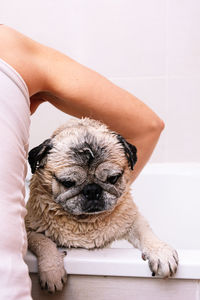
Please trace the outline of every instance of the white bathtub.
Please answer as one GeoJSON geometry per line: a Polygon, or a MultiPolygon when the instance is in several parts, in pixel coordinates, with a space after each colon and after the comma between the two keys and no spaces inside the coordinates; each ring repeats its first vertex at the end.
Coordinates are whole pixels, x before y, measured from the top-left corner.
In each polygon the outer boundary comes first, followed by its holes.
{"type": "MultiPolygon", "coordinates": [[[[147,299],[148,294],[152,295],[152,299],[179,299],[200,300],[200,291],[199,287],[200,273],[200,237],[199,233],[200,227],[200,164],[149,164],[143,171],[132,187],[134,199],[143,215],[147,218],[155,233],[163,240],[174,246],[178,250],[180,261],[179,267],[176,276],[172,279],[168,280],[158,279],[152,279],[148,264],[142,260],[140,252],[132,247],[129,243],[125,241],[115,242],[111,249],[95,250],[90,251],[79,249],[75,249],[67,250],[68,254],[65,259],[65,264],[68,274],[71,274],[67,289],[54,299],[65,299],[66,294],[70,299],[77,300],[90,299],[89,291],[91,282],[93,282],[92,289],[101,286],[101,291],[95,295],[96,300],[101,299],[132,299],[132,297],[137,295],[137,300],[147,299]],[[73,292],[77,291],[76,284],[80,290],[80,295],[73,292]],[[110,292],[110,286],[113,287],[110,292]],[[104,294],[107,290],[108,294],[104,294]],[[83,293],[87,290],[86,294],[83,293]]],[[[37,273],[37,269],[36,258],[29,252],[26,257],[26,261],[29,267],[30,273],[37,273]]],[[[45,299],[46,294],[41,294],[39,289],[36,285],[35,276],[32,274],[33,284],[33,299],[45,299]]],[[[93,299],[94,295],[92,294],[91,299],[93,299]]]]}

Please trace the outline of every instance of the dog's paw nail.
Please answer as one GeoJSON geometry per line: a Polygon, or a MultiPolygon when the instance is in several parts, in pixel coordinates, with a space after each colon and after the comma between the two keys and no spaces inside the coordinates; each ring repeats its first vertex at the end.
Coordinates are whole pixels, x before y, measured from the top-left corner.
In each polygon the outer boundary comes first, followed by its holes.
{"type": "Polygon", "coordinates": [[[67,252],[68,251],[64,250],[60,252],[62,253],[61,254],[61,255],[63,259],[66,255],[67,257],[67,252]]]}
{"type": "Polygon", "coordinates": [[[62,284],[64,285],[67,281],[67,275],[65,275],[61,280],[62,284]]]}
{"type": "Polygon", "coordinates": [[[46,290],[48,290],[48,285],[46,281],[44,288],[46,290]]]}
{"type": "Polygon", "coordinates": [[[155,276],[155,272],[152,272],[152,276],[154,277],[155,276]]]}
{"type": "Polygon", "coordinates": [[[145,254],[143,252],[142,254],[142,258],[145,262],[146,260],[147,259],[145,254]]]}

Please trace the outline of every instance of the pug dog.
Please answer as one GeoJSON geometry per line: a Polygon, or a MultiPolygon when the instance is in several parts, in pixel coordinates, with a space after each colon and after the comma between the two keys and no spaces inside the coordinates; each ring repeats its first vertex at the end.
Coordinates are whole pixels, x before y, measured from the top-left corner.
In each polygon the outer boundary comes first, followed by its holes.
{"type": "Polygon", "coordinates": [[[56,130],[50,139],[45,140],[42,144],[30,151],[28,160],[33,174],[30,185],[30,197],[27,204],[27,214],[25,220],[27,232],[29,249],[37,256],[39,273],[41,286],[51,292],[62,290],[67,278],[63,260],[65,253],[58,251],[57,247],[95,249],[96,248],[103,248],[111,244],[114,240],[126,239],[135,247],[141,250],[143,259],[148,261],[153,276],[157,275],[168,277],[175,274],[178,264],[178,256],[176,251],[170,246],[160,240],[156,237],[145,219],[139,212],[132,198],[130,191],[131,178],[136,160],[136,147],[129,143],[120,135],[112,131],[105,125],[98,121],[87,118],[77,120],[73,119],[56,130]]]}

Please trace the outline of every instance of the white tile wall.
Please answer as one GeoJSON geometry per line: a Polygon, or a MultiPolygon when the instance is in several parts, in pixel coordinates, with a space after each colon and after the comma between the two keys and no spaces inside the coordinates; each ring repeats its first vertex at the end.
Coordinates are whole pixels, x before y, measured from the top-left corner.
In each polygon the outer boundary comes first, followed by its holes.
{"type": "MultiPolygon", "coordinates": [[[[200,0],[79,0],[42,0],[29,1],[23,0],[14,1],[8,0],[0,3],[1,17],[1,22],[10,25],[40,42],[55,48],[69,55],[80,62],[101,73],[109,78],[119,85],[130,91],[146,103],[164,119],[166,126],[165,131],[150,161],[156,162],[175,161],[200,161],[200,141],[199,137],[200,120],[199,116],[200,106],[199,96],[200,76],[200,0]]],[[[31,147],[36,145],[49,136],[52,130],[67,119],[67,116],[45,103],[32,118],[31,138],[30,143],[31,147]]]]}
{"type": "Polygon", "coordinates": [[[200,161],[200,143],[199,139],[200,123],[200,79],[188,78],[169,78],[168,95],[169,99],[168,104],[168,111],[166,125],[167,150],[170,161],[200,161]]]}
{"type": "Polygon", "coordinates": [[[168,63],[169,72],[169,76],[188,77],[194,78],[195,77],[200,78],[200,32],[199,28],[200,24],[200,2],[197,0],[188,1],[184,0],[179,0],[173,1],[168,1],[168,21],[167,25],[168,39],[167,54],[169,58],[168,63]]]}
{"type": "Polygon", "coordinates": [[[51,136],[54,130],[59,126],[65,123],[68,119],[72,117],[56,109],[50,104],[46,102],[47,103],[43,103],[38,109],[38,112],[32,115],[31,120],[32,126],[31,124],[30,135],[30,149],[38,145],[51,136]]]}
{"type": "Polygon", "coordinates": [[[156,0],[152,1],[145,0],[135,1],[130,0],[98,1],[85,0],[84,2],[80,0],[76,1],[82,9],[82,18],[80,21],[79,35],[81,29],[82,43],[80,49],[80,56],[83,63],[107,76],[118,77],[163,75],[165,71],[164,54],[165,38],[163,34],[165,21],[165,1],[156,0]]]}

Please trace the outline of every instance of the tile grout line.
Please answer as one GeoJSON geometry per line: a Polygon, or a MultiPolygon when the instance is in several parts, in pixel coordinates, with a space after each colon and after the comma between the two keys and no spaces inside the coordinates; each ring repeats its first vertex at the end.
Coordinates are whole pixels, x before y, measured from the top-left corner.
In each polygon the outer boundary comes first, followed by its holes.
{"type": "MultiPolygon", "coordinates": [[[[168,124],[169,116],[169,102],[168,104],[169,98],[169,58],[168,54],[169,36],[168,28],[169,12],[169,4],[168,0],[166,0],[166,4],[165,9],[166,10],[165,15],[165,70],[166,74],[165,75],[165,79],[166,83],[165,84],[165,101],[166,117],[166,121],[168,124]]],[[[168,155],[167,151],[168,147],[168,136],[166,132],[165,146],[164,157],[165,162],[169,161],[168,160],[168,155]]]]}

